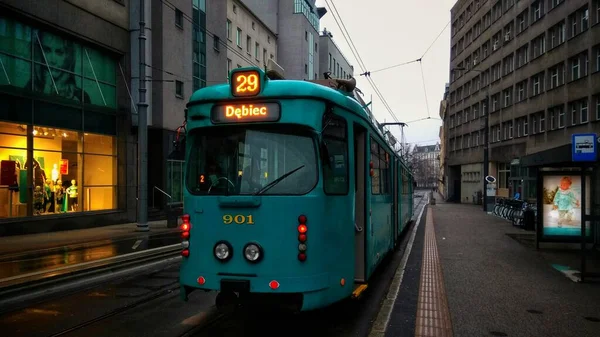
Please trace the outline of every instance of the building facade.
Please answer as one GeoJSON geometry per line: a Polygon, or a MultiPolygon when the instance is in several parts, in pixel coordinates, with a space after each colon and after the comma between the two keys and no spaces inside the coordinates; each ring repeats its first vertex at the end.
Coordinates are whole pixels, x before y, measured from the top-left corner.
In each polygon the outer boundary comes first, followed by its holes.
{"type": "Polygon", "coordinates": [[[131,101],[127,88],[130,71],[129,1],[106,1],[100,6],[93,0],[70,1],[48,0],[43,3],[12,0],[1,0],[0,5],[0,123],[0,235],[23,234],[90,227],[95,225],[134,221],[136,208],[136,185],[131,182],[136,180],[135,141],[131,131],[131,101]]]}
{"type": "MultiPolygon", "coordinates": [[[[146,56],[148,86],[146,101],[150,103],[148,114],[149,127],[148,136],[148,168],[148,200],[150,208],[163,209],[166,204],[182,202],[183,197],[183,157],[174,158],[170,156],[177,134],[176,130],[184,123],[187,101],[195,90],[227,81],[227,56],[232,48],[227,44],[227,31],[225,25],[227,18],[227,2],[212,0],[151,0],[151,5],[146,8],[147,31],[146,56]]],[[[138,4],[132,3],[131,19],[132,35],[132,64],[138,64],[137,37],[139,27],[138,4]]],[[[138,95],[138,72],[135,67],[132,72],[131,86],[133,99],[137,103],[138,95]]],[[[133,116],[134,124],[138,121],[135,110],[133,116]]]]}
{"type": "Polygon", "coordinates": [[[266,66],[268,60],[272,59],[277,62],[277,36],[271,29],[256,16],[251,11],[242,1],[232,0],[227,0],[227,42],[230,48],[227,51],[227,75],[234,68],[249,66],[257,66],[263,68],[266,66]]]}
{"type": "MultiPolygon", "coordinates": [[[[348,79],[348,78],[353,77],[353,68],[334,42],[332,33],[328,31],[324,28],[319,37],[319,69],[323,72],[327,71],[331,73],[331,77],[336,78],[348,79]]],[[[316,79],[324,77],[322,73],[318,73],[316,79]]]]}
{"type": "Polygon", "coordinates": [[[600,1],[596,0],[487,0],[459,0],[450,12],[452,16],[449,107],[444,119],[444,131],[446,135],[448,198],[463,202],[470,202],[473,194],[483,189],[484,119],[488,118],[490,173],[498,179],[498,196],[510,196],[518,192],[525,198],[536,198],[536,170],[520,166],[520,158],[571,144],[571,134],[598,132],[600,127],[600,1]],[[489,97],[489,110],[485,97],[489,97]]]}
{"type": "Polygon", "coordinates": [[[326,14],[325,8],[316,7],[315,0],[278,1],[274,0],[240,0],[258,17],[262,19],[266,26],[277,35],[278,50],[277,55],[277,63],[282,66],[285,72],[284,76],[288,79],[311,80],[323,78],[319,66],[320,40],[319,36],[320,26],[320,18],[326,14]]]}
{"type": "MultiPolygon", "coordinates": [[[[440,146],[439,159],[438,191],[442,196],[445,199],[448,193],[447,186],[446,159],[447,155],[447,149],[446,144],[448,143],[445,130],[444,125],[441,125],[439,129],[440,146]]],[[[447,114],[448,109],[448,105],[449,83],[447,83],[445,89],[443,98],[440,103],[440,107],[439,114],[441,119],[444,120],[447,114]]]]}
{"type": "Polygon", "coordinates": [[[418,146],[414,146],[411,156],[412,168],[415,176],[415,180],[418,188],[437,188],[439,183],[438,178],[440,173],[439,164],[440,148],[441,150],[440,143],[432,145],[418,146]]]}

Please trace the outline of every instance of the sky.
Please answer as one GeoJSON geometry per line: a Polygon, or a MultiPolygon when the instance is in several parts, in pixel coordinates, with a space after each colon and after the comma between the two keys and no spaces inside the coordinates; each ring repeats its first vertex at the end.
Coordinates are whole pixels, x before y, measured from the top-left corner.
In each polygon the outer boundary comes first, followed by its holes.
{"type": "MultiPolygon", "coordinates": [[[[372,71],[371,78],[387,103],[400,122],[409,122],[429,117],[432,118],[408,124],[404,129],[405,141],[418,146],[439,143],[439,128],[442,123],[439,117],[439,109],[449,74],[450,44],[450,10],[457,0],[316,0],[317,7],[326,7],[328,13],[320,20],[320,30],[326,29],[332,33],[335,43],[354,68],[354,75],[357,81],[357,87],[365,94],[363,98],[367,103],[373,95],[372,111],[379,122],[395,122],[395,121],[364,76],[358,76],[362,71],[334,18],[334,6],[368,71],[372,71]],[[381,71],[377,70],[406,62],[417,60],[422,57],[421,65],[417,62],[381,71]],[[446,28],[433,45],[432,44],[445,27],[446,28]]],[[[401,133],[399,126],[389,126],[392,132],[399,141],[401,133]]]]}

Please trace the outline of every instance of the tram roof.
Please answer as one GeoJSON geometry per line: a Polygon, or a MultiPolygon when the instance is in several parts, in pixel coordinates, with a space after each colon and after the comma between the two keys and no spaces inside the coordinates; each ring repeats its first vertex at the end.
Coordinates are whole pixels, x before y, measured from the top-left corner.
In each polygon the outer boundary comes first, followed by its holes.
{"type": "MultiPolygon", "coordinates": [[[[370,118],[360,104],[354,98],[334,89],[318,84],[306,81],[294,80],[275,80],[265,79],[264,86],[259,96],[250,99],[283,99],[287,98],[300,99],[320,99],[329,101],[369,120],[370,118]]],[[[194,105],[203,102],[212,102],[226,100],[243,100],[249,98],[234,97],[231,93],[230,84],[220,84],[200,89],[194,92],[189,101],[188,106],[194,105]]]]}

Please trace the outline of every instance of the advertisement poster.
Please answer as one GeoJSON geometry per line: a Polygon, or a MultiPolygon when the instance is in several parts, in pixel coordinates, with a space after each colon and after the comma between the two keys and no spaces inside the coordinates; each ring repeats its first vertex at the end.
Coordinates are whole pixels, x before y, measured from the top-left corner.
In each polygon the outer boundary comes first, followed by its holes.
{"type": "MultiPolygon", "coordinates": [[[[562,175],[560,176],[545,176],[543,179],[543,236],[581,236],[582,202],[582,188],[580,176],[562,175]]],[[[590,196],[591,182],[589,177],[586,177],[586,213],[590,214],[590,196]]],[[[586,234],[589,236],[591,232],[589,221],[586,225],[586,234]]]]}

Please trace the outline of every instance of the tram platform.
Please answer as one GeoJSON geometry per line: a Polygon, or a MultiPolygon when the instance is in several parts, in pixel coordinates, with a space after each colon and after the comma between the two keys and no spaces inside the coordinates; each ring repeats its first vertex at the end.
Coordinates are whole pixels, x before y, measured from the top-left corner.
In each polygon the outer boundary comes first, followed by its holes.
{"type": "Polygon", "coordinates": [[[84,229],[35,234],[0,237],[0,291],[6,286],[13,286],[21,281],[31,281],[32,276],[38,275],[35,280],[40,280],[46,276],[53,277],[59,274],[58,270],[64,270],[83,269],[83,266],[104,261],[108,264],[110,260],[125,255],[175,244],[180,241],[178,228],[169,228],[166,220],[149,222],[151,230],[147,232],[136,232],[137,225],[132,223],[84,229]]]}
{"type": "MultiPolygon", "coordinates": [[[[400,266],[393,281],[400,284],[388,315],[374,322],[370,336],[582,336],[597,336],[600,329],[600,280],[587,280],[581,284],[566,276],[557,265],[578,267],[579,259],[577,252],[552,249],[535,250],[535,244],[518,236],[529,234],[505,220],[483,212],[481,206],[466,204],[444,203],[442,197],[434,194],[436,201],[435,205],[429,204],[423,213],[415,232],[412,248],[405,264],[400,266]]],[[[590,268],[600,268],[600,261],[596,258],[589,262],[590,268]]]]}

